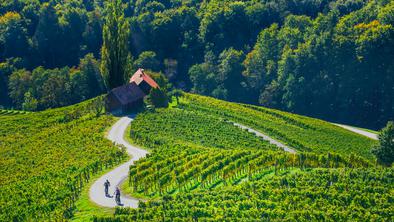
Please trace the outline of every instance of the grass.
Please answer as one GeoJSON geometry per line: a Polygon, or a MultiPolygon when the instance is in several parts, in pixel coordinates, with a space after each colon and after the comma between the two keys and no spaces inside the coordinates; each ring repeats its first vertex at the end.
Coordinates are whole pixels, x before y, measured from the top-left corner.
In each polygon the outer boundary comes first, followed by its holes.
{"type": "Polygon", "coordinates": [[[93,177],[90,179],[89,183],[86,184],[81,193],[81,195],[78,200],[75,204],[75,209],[73,213],[74,215],[71,220],[73,222],[80,222],[93,221],[92,219],[92,215],[100,217],[105,216],[110,216],[114,214],[115,210],[114,208],[109,208],[101,206],[98,205],[91,201],[89,195],[89,190],[93,183],[103,175],[117,167],[111,167],[113,168],[106,169],[93,177]]]}

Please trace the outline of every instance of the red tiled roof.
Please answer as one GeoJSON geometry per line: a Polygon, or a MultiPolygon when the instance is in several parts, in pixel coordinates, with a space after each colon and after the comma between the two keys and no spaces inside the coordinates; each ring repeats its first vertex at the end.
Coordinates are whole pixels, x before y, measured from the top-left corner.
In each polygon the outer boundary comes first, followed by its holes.
{"type": "Polygon", "coordinates": [[[153,88],[159,88],[158,84],[148,75],[144,73],[144,70],[140,68],[134,73],[130,80],[130,83],[134,82],[138,85],[143,81],[145,82],[153,88]]]}

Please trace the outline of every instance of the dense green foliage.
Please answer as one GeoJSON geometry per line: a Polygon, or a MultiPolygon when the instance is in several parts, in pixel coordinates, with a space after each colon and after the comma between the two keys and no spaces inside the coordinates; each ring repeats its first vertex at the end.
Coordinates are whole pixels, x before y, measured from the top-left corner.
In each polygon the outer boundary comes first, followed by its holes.
{"type": "Polygon", "coordinates": [[[210,189],[230,184],[234,185],[249,180],[259,179],[270,171],[276,172],[284,169],[291,168],[332,167],[361,167],[370,166],[368,162],[354,156],[349,158],[344,158],[338,155],[326,154],[328,155],[319,155],[302,153],[300,154],[290,154],[286,153],[261,151],[249,148],[249,149],[220,150],[201,148],[197,148],[177,145],[172,149],[166,148],[154,153],[153,157],[141,160],[137,165],[130,167],[129,184],[133,193],[140,195],[142,194],[148,197],[152,197],[166,193],[170,194],[183,191],[188,192],[197,190],[210,189]]]}
{"type": "Polygon", "coordinates": [[[304,171],[291,169],[281,171],[275,174],[267,170],[259,178],[233,186],[227,186],[209,190],[202,190],[188,193],[184,192],[173,195],[166,195],[160,200],[144,203],[140,202],[139,209],[120,208],[116,210],[115,215],[116,220],[112,218],[95,218],[96,222],[114,221],[233,221],[372,221],[390,221],[394,218],[393,211],[392,199],[394,173],[392,168],[377,171],[373,169],[309,169],[304,171]]]}
{"type": "Polygon", "coordinates": [[[336,10],[324,15],[319,15],[315,20],[304,16],[288,16],[283,26],[279,27],[275,25],[261,32],[253,50],[246,56],[244,74],[248,82],[253,83],[252,94],[261,104],[303,114],[308,114],[320,118],[325,118],[342,122],[368,126],[378,129],[384,126],[387,121],[394,118],[394,87],[394,70],[392,65],[394,61],[394,22],[393,18],[394,1],[370,1],[366,6],[356,11],[344,16],[336,10]],[[382,2],[388,2],[387,6],[382,2]]]}
{"type": "Polygon", "coordinates": [[[354,133],[336,126],[324,121],[307,117],[262,107],[248,105],[238,104],[192,94],[186,94],[186,98],[184,103],[182,103],[182,107],[187,110],[198,110],[206,115],[212,115],[223,118],[246,125],[269,135],[278,140],[283,142],[300,151],[310,151],[320,153],[334,152],[346,155],[355,154],[371,160],[373,157],[370,151],[375,142],[371,139],[354,133]]]}
{"type": "Polygon", "coordinates": [[[107,167],[113,166],[124,160],[125,155],[109,141],[104,138],[104,130],[113,123],[113,118],[108,116],[97,117],[90,110],[92,100],[75,106],[21,115],[0,115],[1,126],[0,131],[0,221],[59,221],[71,217],[75,202],[79,196],[82,188],[92,175],[107,167]]]}
{"type": "MultiPolygon", "coordinates": [[[[124,64],[163,72],[175,85],[198,93],[228,100],[263,105],[340,122],[379,129],[393,117],[393,41],[393,2],[388,0],[369,1],[365,0],[323,0],[291,1],[221,0],[199,1],[181,0],[123,1],[123,6],[119,5],[120,0],[112,1],[97,0],[93,1],[79,0],[14,0],[0,2],[0,105],[19,107],[20,101],[8,97],[10,91],[7,87],[11,73],[19,69],[33,70],[40,66],[49,69],[77,66],[79,60],[91,52],[97,60],[101,57],[105,77],[109,71],[129,75],[124,68],[124,64]],[[126,57],[129,50],[134,57],[134,62],[126,57]],[[104,49],[112,49],[99,52],[103,45],[104,32],[104,49]],[[118,56],[110,53],[118,51],[118,56]],[[116,16],[110,21],[111,14],[116,16]],[[112,8],[118,10],[104,10],[112,8]]],[[[62,102],[58,102],[46,106],[57,106],[62,102]]]]}
{"type": "Polygon", "coordinates": [[[386,127],[382,129],[382,130],[379,134],[379,145],[376,146],[372,151],[373,153],[376,157],[379,162],[385,165],[391,166],[393,164],[394,160],[394,122],[390,121],[391,122],[388,122],[386,127]]]}
{"type": "Polygon", "coordinates": [[[141,114],[131,123],[130,138],[135,143],[151,149],[151,154],[131,166],[125,191],[150,201],[140,203],[138,209],[117,208],[112,217],[95,216],[94,221],[273,221],[345,221],[354,220],[367,221],[374,220],[389,221],[394,217],[393,213],[392,198],[394,175],[393,169],[376,167],[362,156],[370,158],[371,140],[343,130],[327,122],[292,114],[254,106],[231,103],[197,95],[185,94],[174,107],[141,114]],[[230,121],[243,123],[284,141],[291,141],[298,153],[294,154],[281,151],[252,134],[233,125],[230,121]],[[357,147],[368,144],[368,148],[357,147]],[[315,141],[314,137],[322,138],[315,141]],[[279,131],[284,133],[276,135],[279,131]]]}
{"type": "Polygon", "coordinates": [[[41,110],[53,107],[65,106],[70,104],[74,104],[99,95],[104,91],[105,87],[99,71],[98,63],[90,53],[85,58],[81,59],[78,69],[73,68],[71,69],[67,67],[59,69],[46,69],[42,67],[39,67],[30,72],[30,71],[24,69],[16,70],[10,75],[8,84],[9,88],[9,96],[13,99],[15,107],[27,110],[41,110]]]}
{"type": "Polygon", "coordinates": [[[242,131],[237,127],[220,119],[207,115],[198,111],[189,111],[174,108],[170,109],[157,109],[156,112],[139,114],[136,119],[132,123],[132,129],[130,133],[131,138],[138,144],[143,144],[145,147],[152,148],[163,145],[192,144],[202,147],[212,147],[224,149],[233,149],[237,148],[242,149],[251,148],[262,149],[277,150],[276,146],[271,146],[254,135],[245,131],[242,131]]]}
{"type": "Polygon", "coordinates": [[[128,40],[130,33],[128,21],[125,19],[121,0],[115,0],[109,2],[106,6],[106,13],[105,22],[103,28],[103,45],[101,51],[102,62],[101,63],[101,71],[108,89],[112,89],[122,85],[125,83],[130,71],[130,55],[128,49],[128,40]]]}

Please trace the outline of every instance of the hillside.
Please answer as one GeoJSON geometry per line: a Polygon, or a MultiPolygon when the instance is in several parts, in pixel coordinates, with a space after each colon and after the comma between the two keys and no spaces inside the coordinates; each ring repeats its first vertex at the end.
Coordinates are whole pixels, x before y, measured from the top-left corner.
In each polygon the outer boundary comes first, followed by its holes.
{"type": "Polygon", "coordinates": [[[0,203],[1,207],[0,214],[0,221],[25,221],[60,220],[72,217],[76,201],[80,195],[82,189],[92,176],[103,169],[117,164],[124,160],[124,154],[110,142],[104,139],[104,131],[114,122],[114,118],[109,116],[103,116],[96,118],[94,114],[90,113],[89,107],[91,100],[83,103],[68,107],[41,112],[18,115],[0,115],[1,126],[0,131],[0,203]]]}
{"type": "Polygon", "coordinates": [[[300,151],[304,151],[320,153],[334,152],[346,155],[354,154],[369,159],[373,158],[370,149],[376,143],[372,139],[362,136],[336,126],[330,123],[321,120],[284,112],[267,108],[249,105],[232,103],[191,94],[187,94],[184,106],[186,110],[197,110],[204,113],[244,124],[269,135],[291,146],[300,151]]]}
{"type": "Polygon", "coordinates": [[[390,203],[394,177],[392,168],[374,167],[373,157],[367,154],[374,141],[320,120],[265,108],[233,103],[193,94],[185,94],[180,99],[179,104],[174,101],[169,108],[139,113],[126,132],[127,141],[150,151],[149,155],[130,166],[129,177],[121,186],[124,194],[148,200],[140,203],[138,209],[118,208],[114,211],[92,204],[87,196],[89,188],[102,172],[111,172],[114,166],[127,160],[123,152],[104,137],[104,133],[117,119],[107,115],[96,117],[90,108],[92,100],[72,106],[40,112],[0,116],[2,126],[0,130],[1,204],[0,218],[5,221],[12,220],[17,221],[75,219],[79,221],[147,221],[168,219],[181,221],[234,219],[254,220],[264,218],[272,220],[314,220],[377,219],[385,220],[393,217],[390,203]],[[238,127],[233,123],[240,123],[267,135],[294,148],[296,153],[288,153],[252,133],[238,127]]]}
{"type": "Polygon", "coordinates": [[[356,220],[387,219],[393,217],[390,193],[393,189],[393,169],[376,168],[361,155],[369,151],[373,141],[323,121],[260,107],[251,107],[187,93],[177,104],[167,109],[159,109],[154,112],[142,113],[131,123],[129,139],[132,143],[151,149],[151,154],[130,167],[129,180],[122,185],[123,190],[132,196],[150,200],[146,203],[140,202],[138,209],[117,209],[114,216],[98,217],[94,221],[122,221],[177,220],[181,221],[200,220],[245,220],[250,221],[264,219],[276,221],[283,220],[329,220],[342,221],[352,219],[356,220]],[[330,140],[329,134],[349,139],[330,149],[318,148],[327,144],[336,144],[336,139],[322,143],[316,143],[316,148],[307,149],[295,146],[307,140],[299,137],[292,145],[298,150],[296,154],[287,153],[269,146],[261,146],[262,141],[256,136],[238,128],[228,121],[241,122],[264,132],[270,132],[271,137],[280,139],[285,137],[276,135],[260,126],[279,127],[293,129],[282,133],[286,136],[298,130],[303,137],[312,138],[319,135],[326,140],[330,140]],[[261,118],[266,119],[256,124],[261,118]],[[252,117],[254,121],[246,121],[252,117]],[[356,147],[361,144],[364,148],[356,147]]]}
{"type": "Polygon", "coordinates": [[[2,0],[0,4],[0,222],[61,221],[85,222],[172,221],[394,221],[394,0],[80,0],[2,0]]]}

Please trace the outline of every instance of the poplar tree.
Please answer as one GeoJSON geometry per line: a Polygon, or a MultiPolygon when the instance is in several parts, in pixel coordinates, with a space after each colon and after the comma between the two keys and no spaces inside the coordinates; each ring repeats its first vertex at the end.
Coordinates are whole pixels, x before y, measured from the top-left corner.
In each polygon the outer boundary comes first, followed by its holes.
{"type": "Polygon", "coordinates": [[[130,32],[128,21],[124,18],[124,12],[121,0],[112,0],[106,4],[106,12],[105,23],[103,29],[103,45],[101,51],[102,60],[101,63],[101,72],[108,90],[109,90],[124,84],[126,79],[129,65],[128,63],[130,56],[128,48],[128,40],[130,32]]]}

